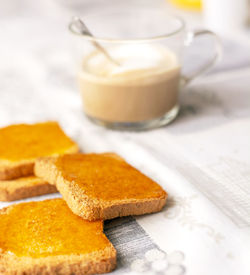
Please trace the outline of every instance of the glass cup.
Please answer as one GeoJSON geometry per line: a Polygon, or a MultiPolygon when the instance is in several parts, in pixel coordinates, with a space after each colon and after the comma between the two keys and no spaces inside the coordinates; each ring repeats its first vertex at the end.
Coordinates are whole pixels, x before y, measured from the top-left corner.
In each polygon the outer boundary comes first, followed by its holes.
{"type": "Polygon", "coordinates": [[[209,30],[200,30],[189,32],[185,31],[185,23],[178,17],[166,15],[166,12],[158,10],[145,10],[126,11],[108,10],[101,13],[85,16],[83,21],[94,36],[75,27],[73,20],[68,27],[75,35],[75,50],[78,66],[78,81],[83,103],[84,112],[89,119],[97,124],[110,128],[128,130],[144,130],[162,126],[168,124],[177,116],[179,109],[179,102],[178,98],[180,89],[192,80],[212,67],[221,56],[221,45],[216,35],[209,30]],[[210,36],[215,46],[213,56],[206,62],[188,76],[182,74],[182,53],[185,46],[189,46],[197,36],[210,36]]]}

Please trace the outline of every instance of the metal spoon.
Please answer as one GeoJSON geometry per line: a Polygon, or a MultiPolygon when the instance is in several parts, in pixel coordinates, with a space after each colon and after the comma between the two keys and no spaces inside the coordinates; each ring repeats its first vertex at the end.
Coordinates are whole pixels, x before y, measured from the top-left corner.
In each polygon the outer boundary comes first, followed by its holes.
{"type": "MultiPolygon", "coordinates": [[[[87,35],[94,38],[94,37],[82,20],[76,16],[75,15],[72,19],[72,20],[69,25],[69,30],[75,34],[82,35],[87,35]]],[[[108,60],[117,66],[120,66],[119,62],[118,62],[112,58],[106,50],[106,49],[101,46],[97,41],[93,39],[91,42],[93,45],[95,47],[101,52],[105,55],[108,60]]]]}

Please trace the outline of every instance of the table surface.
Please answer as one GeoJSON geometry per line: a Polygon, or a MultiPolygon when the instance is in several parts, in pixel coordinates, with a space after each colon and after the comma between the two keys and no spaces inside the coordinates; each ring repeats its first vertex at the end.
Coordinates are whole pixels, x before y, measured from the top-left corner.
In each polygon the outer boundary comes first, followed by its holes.
{"type": "MultiPolygon", "coordinates": [[[[249,252],[250,248],[250,191],[249,187],[250,173],[250,156],[249,152],[250,138],[250,53],[249,39],[245,33],[234,34],[234,39],[223,38],[224,56],[220,64],[206,75],[196,80],[181,93],[181,112],[175,122],[166,127],[146,132],[120,132],[105,129],[92,124],[84,117],[74,77],[75,72],[69,45],[70,39],[65,27],[71,15],[88,13],[103,4],[87,1],[79,8],[79,1],[68,2],[64,0],[36,2],[26,0],[1,3],[0,14],[1,41],[0,46],[0,127],[13,123],[57,120],[68,134],[79,143],[83,152],[98,152],[111,151],[119,153],[130,163],[157,181],[167,190],[169,197],[167,205],[162,212],[152,215],[119,219],[105,223],[105,232],[118,250],[118,265],[116,273],[137,274],[186,274],[197,275],[224,274],[229,275],[238,274],[245,275],[250,274],[249,252]]],[[[190,28],[202,26],[199,14],[182,14],[187,19],[190,28]]],[[[191,65],[202,56],[207,49],[197,46],[190,54],[191,65]]],[[[39,197],[31,200],[49,198],[60,195],[56,194],[39,197]]],[[[153,5],[167,5],[162,1],[156,1],[153,5]]],[[[0,203],[1,208],[11,203],[0,203]]],[[[143,4],[151,5],[152,1],[147,1],[143,4]]]]}

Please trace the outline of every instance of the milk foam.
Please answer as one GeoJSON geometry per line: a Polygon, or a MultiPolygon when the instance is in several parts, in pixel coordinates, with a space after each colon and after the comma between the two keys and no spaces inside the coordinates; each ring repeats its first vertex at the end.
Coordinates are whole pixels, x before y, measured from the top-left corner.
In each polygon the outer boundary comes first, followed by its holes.
{"type": "Polygon", "coordinates": [[[112,77],[121,76],[135,73],[141,73],[145,71],[170,70],[178,66],[178,62],[175,54],[165,47],[160,46],[144,45],[126,45],[107,48],[107,50],[114,59],[120,63],[120,66],[118,66],[109,61],[100,51],[96,51],[89,55],[87,59],[85,59],[83,66],[84,71],[86,71],[92,74],[108,77],[112,77]]]}

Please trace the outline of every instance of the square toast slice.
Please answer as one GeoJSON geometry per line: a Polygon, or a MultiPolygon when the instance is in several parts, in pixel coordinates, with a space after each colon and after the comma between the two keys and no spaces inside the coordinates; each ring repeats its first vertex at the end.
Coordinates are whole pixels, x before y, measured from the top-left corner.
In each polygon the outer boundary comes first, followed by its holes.
{"type": "Polygon", "coordinates": [[[0,180],[0,201],[12,201],[26,198],[38,196],[57,192],[57,190],[55,186],[49,184],[45,181],[41,179],[34,176],[27,176],[29,177],[24,177],[13,180],[3,181],[0,180]]]}
{"type": "Polygon", "coordinates": [[[46,275],[50,274],[61,275],[59,274],[68,275],[92,274],[109,272],[115,268],[116,262],[116,251],[103,232],[103,222],[99,220],[94,222],[87,221],[78,216],[73,214],[66,204],[64,200],[60,199],[49,200],[32,202],[16,204],[0,210],[0,274],[6,274],[10,275],[19,274],[46,275]]]}
{"type": "Polygon", "coordinates": [[[158,184],[127,163],[120,157],[114,153],[94,154],[82,154],[70,154],[53,158],[42,158],[36,161],[35,168],[35,175],[55,185],[72,211],[76,214],[88,220],[109,219],[122,216],[147,214],[160,211],[166,202],[167,194],[158,184]]]}
{"type": "Polygon", "coordinates": [[[79,151],[77,144],[72,141],[63,131],[57,122],[45,122],[44,123],[28,124],[21,124],[11,125],[0,129],[0,180],[8,180],[26,176],[33,175],[34,162],[38,157],[49,156],[55,156],[67,153],[74,153],[79,151]]]}

